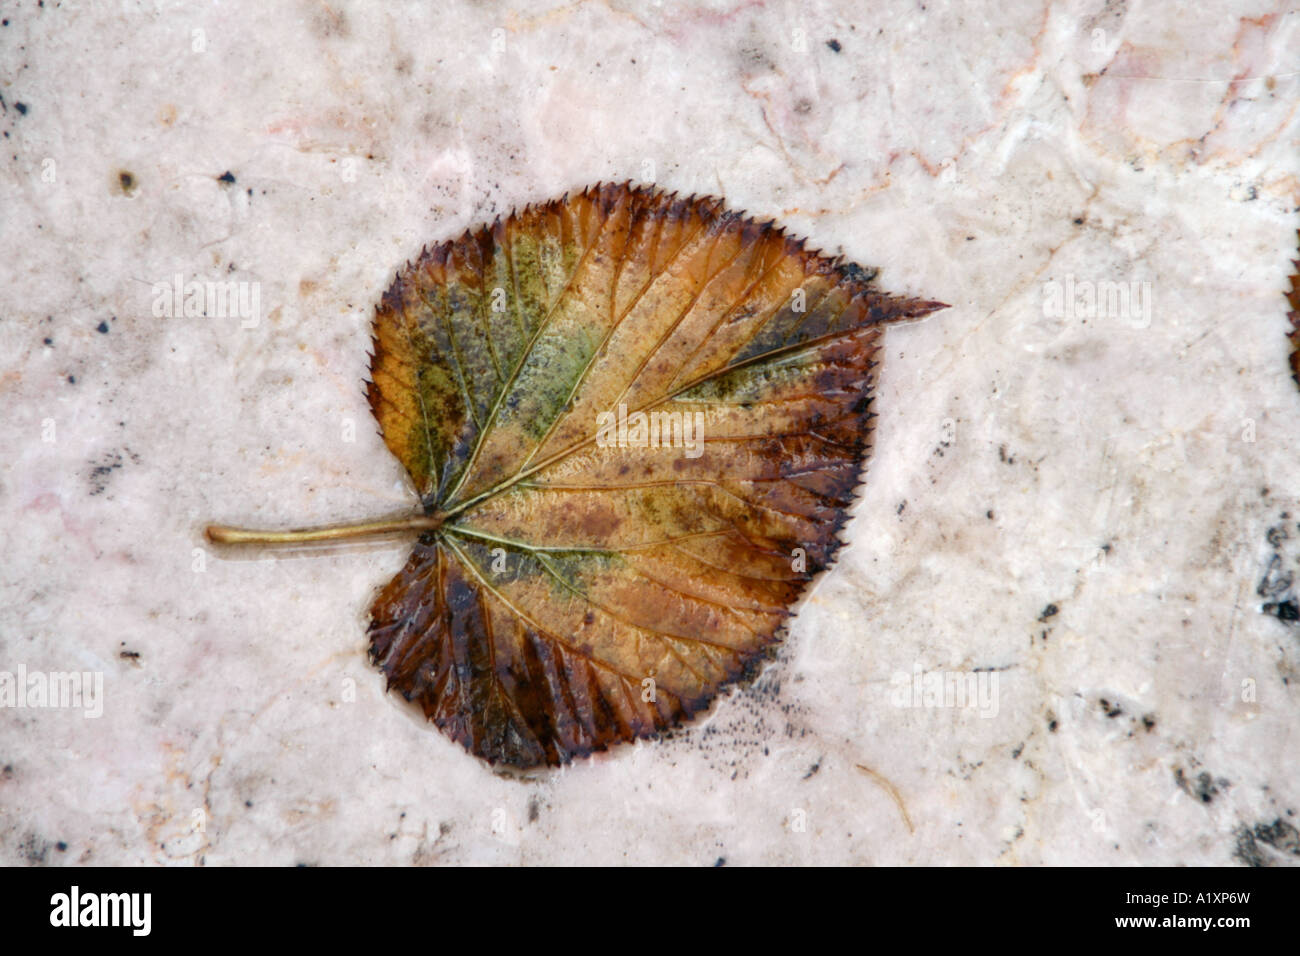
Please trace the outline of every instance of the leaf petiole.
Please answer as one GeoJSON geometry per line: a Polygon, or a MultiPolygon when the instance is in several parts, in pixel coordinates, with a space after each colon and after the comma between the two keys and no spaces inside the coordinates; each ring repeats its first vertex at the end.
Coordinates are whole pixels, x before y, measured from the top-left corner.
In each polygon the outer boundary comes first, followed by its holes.
{"type": "Polygon", "coordinates": [[[400,518],[378,520],[353,524],[340,524],[307,529],[294,529],[283,531],[255,530],[215,524],[206,526],[205,535],[211,542],[222,544],[277,544],[340,540],[373,535],[413,531],[432,531],[441,527],[445,519],[443,515],[413,515],[400,518]]]}

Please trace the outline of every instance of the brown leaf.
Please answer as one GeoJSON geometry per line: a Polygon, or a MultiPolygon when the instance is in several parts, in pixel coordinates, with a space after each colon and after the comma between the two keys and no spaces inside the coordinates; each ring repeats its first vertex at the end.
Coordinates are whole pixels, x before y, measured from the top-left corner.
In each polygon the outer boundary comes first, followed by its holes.
{"type": "MultiPolygon", "coordinates": [[[[1296,383],[1300,388],[1300,259],[1291,261],[1295,270],[1290,277],[1290,288],[1286,295],[1289,306],[1288,316],[1292,325],[1290,336],[1292,347],[1290,362],[1296,383]]],[[[1300,250],[1300,229],[1297,229],[1297,246],[1300,250]]]]}
{"type": "Polygon", "coordinates": [[[383,590],[371,608],[370,651],[391,688],[416,702],[445,733],[488,762],[524,767],[557,765],[620,741],[653,735],[705,709],[723,686],[750,676],[770,652],[806,583],[832,561],[871,438],[873,372],[883,325],[931,313],[943,304],[888,296],[871,285],[875,273],[813,253],[776,227],[724,209],[721,201],[607,184],[520,212],[425,252],[399,274],[377,310],[368,397],[387,445],[409,470],[428,522],[404,569],[383,590]]]}

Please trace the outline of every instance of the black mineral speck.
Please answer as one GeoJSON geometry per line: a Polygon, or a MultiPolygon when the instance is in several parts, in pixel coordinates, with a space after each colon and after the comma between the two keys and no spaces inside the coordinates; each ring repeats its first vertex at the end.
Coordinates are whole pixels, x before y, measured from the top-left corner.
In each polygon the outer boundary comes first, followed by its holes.
{"type": "Polygon", "coordinates": [[[114,451],[104,455],[98,462],[93,462],[89,472],[90,496],[100,495],[107,489],[111,476],[127,462],[139,463],[139,456],[127,448],[120,451],[114,451]]]}
{"type": "Polygon", "coordinates": [[[107,334],[109,331],[109,327],[108,322],[102,321],[96,326],[96,331],[102,334],[107,334]]]}
{"type": "Polygon", "coordinates": [[[1300,621],[1300,607],[1295,600],[1285,600],[1287,601],[1265,603],[1262,608],[1263,613],[1270,614],[1277,617],[1282,622],[1293,622],[1300,621]]]}
{"type": "Polygon", "coordinates": [[[236,177],[228,170],[218,177],[217,176],[217,181],[226,184],[234,184],[236,181],[236,177]]]}
{"type": "Polygon", "coordinates": [[[838,53],[842,51],[842,47],[837,39],[833,39],[826,41],[826,44],[833,52],[838,53]]]}
{"type": "Polygon", "coordinates": [[[1216,780],[1207,772],[1201,771],[1194,780],[1188,778],[1183,769],[1179,767],[1175,771],[1174,775],[1176,784],[1187,794],[1195,797],[1204,803],[1209,803],[1220,793],[1221,789],[1230,786],[1230,782],[1223,778],[1216,780]]]}
{"type": "Polygon", "coordinates": [[[21,115],[25,115],[28,111],[28,107],[25,103],[21,102],[15,102],[15,107],[21,115]]]}

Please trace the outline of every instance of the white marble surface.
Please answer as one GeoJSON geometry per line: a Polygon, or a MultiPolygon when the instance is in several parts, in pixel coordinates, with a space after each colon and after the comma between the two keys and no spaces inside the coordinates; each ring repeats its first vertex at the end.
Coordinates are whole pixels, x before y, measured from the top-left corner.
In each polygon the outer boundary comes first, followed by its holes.
{"type": "MultiPolygon", "coordinates": [[[[102,673],[103,716],[72,709],[0,709],[0,863],[617,863],[1296,864],[1284,824],[1300,810],[1300,631],[1260,611],[1270,528],[1300,515],[1300,396],[1286,369],[1284,289],[1300,198],[1300,14],[1287,2],[1126,3],[1122,0],[803,4],[466,4],[434,16],[431,4],[96,2],[6,3],[0,48],[0,671],[102,673]],[[633,746],[526,782],[497,776],[387,696],[364,654],[365,607],[407,554],[401,541],[241,557],[214,554],[199,532],[208,519],[282,526],[389,513],[412,503],[400,468],[377,438],[361,391],[371,306],[407,256],[511,207],[606,178],[715,194],[881,270],[884,288],[942,298],[952,309],[889,334],[880,390],[877,448],[841,561],[804,605],[777,664],[674,740],[633,746]],[[997,674],[996,714],[969,708],[896,706],[892,675],[980,669],[997,674]],[[259,293],[261,317],[155,317],[153,284],[185,280],[246,282],[259,293]],[[1066,283],[1138,283],[1130,312],[1052,315],[1050,294],[1066,283]]],[[[1296,520],[1277,549],[1296,571],[1296,520]]]]}

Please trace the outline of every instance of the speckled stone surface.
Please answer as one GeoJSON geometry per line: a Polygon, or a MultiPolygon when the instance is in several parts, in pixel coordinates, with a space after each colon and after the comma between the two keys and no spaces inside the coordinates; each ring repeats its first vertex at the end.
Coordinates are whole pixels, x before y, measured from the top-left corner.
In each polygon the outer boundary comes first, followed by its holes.
{"type": "Polygon", "coordinates": [[[1300,198],[1300,16],[1286,3],[1135,4],[1119,0],[802,4],[465,4],[436,15],[418,4],[21,2],[5,5],[0,51],[0,705],[5,676],[101,675],[94,707],[0,706],[0,863],[450,863],[1295,864],[1300,862],[1300,628],[1286,621],[1300,549],[1300,397],[1288,369],[1285,298],[1300,198]],[[365,608],[408,553],[404,541],[222,554],[201,538],[207,520],[281,527],[403,512],[414,503],[403,472],[376,435],[362,392],[371,308],[398,266],[421,248],[514,207],[596,181],[629,179],[715,195],[881,271],[884,288],[943,299],[953,308],[887,334],[875,453],[841,560],[808,597],[779,658],[750,689],[729,695],[685,732],[524,780],[497,776],[387,695],[365,656],[365,608]],[[195,316],[165,300],[179,283],[232,283],[245,297],[195,316]],[[985,692],[967,702],[926,693],[945,680],[985,692]]]}

